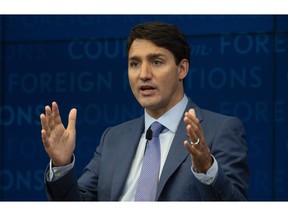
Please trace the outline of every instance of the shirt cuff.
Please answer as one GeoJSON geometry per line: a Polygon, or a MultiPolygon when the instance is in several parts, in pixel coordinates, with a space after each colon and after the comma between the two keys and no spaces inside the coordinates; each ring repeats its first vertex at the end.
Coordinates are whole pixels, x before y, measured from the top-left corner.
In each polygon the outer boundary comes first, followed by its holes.
{"type": "Polygon", "coordinates": [[[200,173],[194,172],[193,168],[191,165],[191,170],[194,175],[198,180],[204,184],[209,185],[211,185],[214,181],[217,175],[218,171],[218,164],[216,160],[213,155],[211,155],[213,159],[213,163],[211,167],[210,167],[206,173],[200,173]]]}
{"type": "Polygon", "coordinates": [[[52,161],[50,158],[49,169],[49,170],[47,174],[47,181],[51,182],[59,179],[70,171],[74,166],[75,161],[75,157],[73,153],[72,158],[72,162],[69,164],[65,166],[57,167],[53,167],[52,165],[52,161]]]}

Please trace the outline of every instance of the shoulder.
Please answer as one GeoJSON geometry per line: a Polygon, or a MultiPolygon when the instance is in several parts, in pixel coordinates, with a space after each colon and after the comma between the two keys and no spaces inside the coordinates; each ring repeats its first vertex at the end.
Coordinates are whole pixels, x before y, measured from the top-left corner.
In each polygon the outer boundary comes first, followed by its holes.
{"type": "Polygon", "coordinates": [[[230,116],[226,115],[216,112],[202,108],[201,108],[194,103],[190,98],[189,101],[187,108],[188,108],[187,110],[191,108],[194,108],[196,112],[196,116],[197,116],[200,122],[211,125],[216,125],[223,124],[224,122],[236,124],[242,124],[239,118],[238,118],[234,116],[230,116]]]}
{"type": "Polygon", "coordinates": [[[243,125],[241,121],[238,117],[232,116],[230,116],[214,112],[209,110],[201,109],[202,116],[203,120],[203,124],[209,124],[210,127],[220,127],[224,126],[232,127],[243,128],[243,125]]]}
{"type": "Polygon", "coordinates": [[[232,116],[225,115],[211,111],[203,109],[201,109],[202,117],[203,119],[201,123],[202,128],[205,134],[209,137],[209,136],[214,137],[229,137],[234,136],[239,138],[239,140],[244,140],[241,138],[247,136],[244,134],[246,134],[244,126],[239,118],[232,116]]]}
{"type": "Polygon", "coordinates": [[[230,116],[219,113],[204,109],[200,109],[202,114],[203,119],[209,121],[211,121],[217,123],[229,122],[237,124],[242,124],[240,119],[239,118],[234,116],[230,116]]]}
{"type": "Polygon", "coordinates": [[[219,113],[209,110],[204,109],[200,109],[200,110],[202,114],[203,118],[215,121],[224,121],[229,119],[233,119],[235,120],[239,118],[232,116],[230,116],[219,113]]]}
{"type": "Polygon", "coordinates": [[[119,124],[108,128],[105,130],[104,134],[109,133],[116,133],[120,135],[121,134],[127,132],[125,131],[130,131],[134,129],[142,130],[144,127],[144,116],[142,116],[135,119],[130,120],[119,124]]]}
{"type": "Polygon", "coordinates": [[[115,129],[115,130],[123,128],[127,128],[128,126],[128,128],[136,126],[140,124],[144,123],[144,116],[142,116],[137,118],[124,122],[119,124],[112,127],[111,128],[111,129],[115,129]]]}

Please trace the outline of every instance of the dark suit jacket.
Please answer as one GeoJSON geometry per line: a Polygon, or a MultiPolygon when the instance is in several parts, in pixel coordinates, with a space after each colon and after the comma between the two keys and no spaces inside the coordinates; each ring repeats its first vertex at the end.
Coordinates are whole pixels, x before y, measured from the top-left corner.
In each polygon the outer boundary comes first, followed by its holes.
{"type": "MultiPolygon", "coordinates": [[[[201,109],[189,100],[186,111],[194,107],[197,116],[200,121],[207,143],[218,163],[218,173],[216,178],[212,185],[206,185],[197,180],[191,171],[191,158],[188,152],[183,145],[184,140],[190,140],[186,133],[186,126],[183,120],[181,120],[174,138],[161,175],[156,196],[158,201],[179,201],[222,200],[247,200],[248,182],[247,148],[244,129],[240,121],[236,118],[222,115],[201,109]]],[[[97,148],[92,159],[85,169],[82,176],[77,180],[73,168],[69,173],[58,180],[53,182],[46,182],[46,187],[48,199],[53,200],[88,200],[111,201],[117,201],[122,194],[141,135],[144,130],[144,116],[107,129],[102,135],[100,144],[97,148]]]]}

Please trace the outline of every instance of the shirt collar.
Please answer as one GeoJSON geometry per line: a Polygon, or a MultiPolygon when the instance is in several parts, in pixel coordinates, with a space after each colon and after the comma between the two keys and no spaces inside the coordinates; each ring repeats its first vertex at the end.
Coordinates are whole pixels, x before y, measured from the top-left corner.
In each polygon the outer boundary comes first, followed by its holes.
{"type": "Polygon", "coordinates": [[[180,121],[183,115],[185,109],[188,103],[188,99],[185,93],[182,99],[182,100],[169,110],[157,119],[155,119],[148,114],[145,109],[145,131],[147,131],[147,130],[154,121],[158,121],[160,123],[166,128],[175,134],[180,121]]]}

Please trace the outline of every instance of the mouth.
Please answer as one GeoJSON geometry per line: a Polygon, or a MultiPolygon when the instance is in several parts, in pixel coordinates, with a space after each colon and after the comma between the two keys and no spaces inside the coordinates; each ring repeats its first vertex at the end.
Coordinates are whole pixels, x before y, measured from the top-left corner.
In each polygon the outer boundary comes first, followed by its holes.
{"type": "Polygon", "coordinates": [[[144,96],[148,96],[153,94],[156,89],[156,88],[150,85],[141,85],[140,87],[140,91],[144,96]]]}

